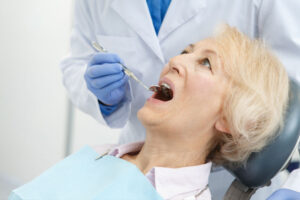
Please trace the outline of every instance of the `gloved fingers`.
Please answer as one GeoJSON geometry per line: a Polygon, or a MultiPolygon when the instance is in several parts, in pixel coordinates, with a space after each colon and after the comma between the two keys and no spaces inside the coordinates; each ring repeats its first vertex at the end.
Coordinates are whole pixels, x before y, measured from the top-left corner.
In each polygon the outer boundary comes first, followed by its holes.
{"type": "Polygon", "coordinates": [[[106,92],[106,96],[100,101],[108,105],[116,105],[120,103],[124,97],[125,95],[125,84],[124,84],[119,87],[115,86],[118,87],[112,90],[112,91],[106,88],[105,87],[106,92]]]}
{"type": "Polygon", "coordinates": [[[122,100],[125,94],[125,85],[124,85],[120,87],[116,89],[115,89],[110,93],[110,97],[112,98],[116,97],[120,97],[118,99],[122,100]]]}
{"type": "Polygon", "coordinates": [[[121,79],[110,84],[105,87],[98,89],[94,88],[91,84],[91,81],[94,79],[89,78],[85,73],[85,76],[87,87],[99,100],[105,104],[110,105],[115,105],[119,103],[123,98],[125,93],[125,86],[128,81],[128,76],[124,75],[121,79]],[[116,89],[121,90],[118,92],[111,92],[116,89]]]}
{"type": "Polygon", "coordinates": [[[122,80],[125,75],[123,72],[120,73],[107,76],[103,76],[99,78],[93,79],[90,80],[91,84],[92,87],[96,89],[101,89],[108,86],[109,85],[115,82],[120,81],[122,80]]]}
{"type": "Polygon", "coordinates": [[[110,93],[114,90],[123,86],[127,83],[128,79],[128,76],[124,76],[121,80],[114,82],[104,88],[103,88],[99,90],[104,90],[101,92],[109,94],[110,93]]]}
{"type": "Polygon", "coordinates": [[[89,62],[89,64],[87,65],[91,66],[96,64],[113,63],[123,63],[123,62],[120,57],[116,54],[110,53],[96,53],[89,62]]]}
{"type": "Polygon", "coordinates": [[[86,71],[86,74],[91,78],[96,78],[100,77],[114,74],[118,74],[118,73],[122,72],[123,68],[122,67],[119,63],[104,63],[106,64],[97,65],[93,65],[88,67],[86,71]]]}

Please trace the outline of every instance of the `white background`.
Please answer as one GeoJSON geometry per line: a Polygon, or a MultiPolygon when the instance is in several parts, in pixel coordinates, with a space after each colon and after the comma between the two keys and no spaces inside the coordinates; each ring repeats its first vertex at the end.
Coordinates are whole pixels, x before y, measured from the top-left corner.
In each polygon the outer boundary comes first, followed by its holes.
{"type": "MultiPolygon", "coordinates": [[[[62,83],[62,76],[59,67],[60,60],[67,54],[71,27],[73,2],[69,0],[0,0],[0,7],[0,199],[6,199],[9,190],[30,180],[63,158],[65,153],[67,112],[67,96],[62,83]]],[[[87,144],[113,143],[117,141],[119,130],[110,130],[100,125],[92,118],[76,110],[74,120],[72,153],[87,144]]]]}

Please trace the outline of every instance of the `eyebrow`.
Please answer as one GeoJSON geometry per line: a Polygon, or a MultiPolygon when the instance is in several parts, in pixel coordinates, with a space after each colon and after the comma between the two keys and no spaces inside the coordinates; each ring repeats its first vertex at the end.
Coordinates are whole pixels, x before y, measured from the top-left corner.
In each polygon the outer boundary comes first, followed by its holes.
{"type": "Polygon", "coordinates": [[[207,50],[204,50],[204,53],[208,54],[212,54],[216,56],[218,56],[218,54],[214,51],[209,49],[205,49],[207,50]]]}
{"type": "Polygon", "coordinates": [[[189,46],[187,46],[193,50],[194,48],[194,44],[189,44],[189,46]]]}
{"type": "Polygon", "coordinates": [[[185,48],[184,49],[181,53],[182,54],[185,52],[189,52],[194,50],[194,44],[190,44],[185,48]],[[192,49],[188,51],[187,49],[191,48],[189,49],[192,49]]]}
{"type": "MultiPolygon", "coordinates": [[[[195,45],[194,44],[190,44],[180,53],[182,54],[184,52],[193,52],[194,50],[195,45]],[[188,49],[190,50],[187,50],[188,49]]],[[[219,55],[213,50],[207,49],[206,48],[203,52],[207,54],[211,54],[217,56],[219,55]]]]}

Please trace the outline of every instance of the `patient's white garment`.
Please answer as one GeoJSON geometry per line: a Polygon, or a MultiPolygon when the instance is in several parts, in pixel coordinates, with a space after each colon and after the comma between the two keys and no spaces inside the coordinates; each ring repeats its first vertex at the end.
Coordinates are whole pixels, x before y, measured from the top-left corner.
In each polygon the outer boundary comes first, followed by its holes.
{"type": "Polygon", "coordinates": [[[285,183],[282,188],[290,189],[295,191],[300,192],[300,169],[295,169],[297,170],[292,171],[290,175],[289,176],[289,177],[285,183]]]}
{"type": "MultiPolygon", "coordinates": [[[[167,200],[211,200],[211,196],[209,188],[205,189],[208,183],[208,179],[210,174],[211,166],[211,162],[204,164],[195,166],[176,168],[154,167],[145,175],[155,188],[162,197],[167,200]],[[198,197],[198,193],[201,193],[198,197]],[[197,196],[196,198],[193,196],[197,196]]],[[[94,150],[101,155],[108,151],[108,155],[119,157],[121,157],[125,154],[140,151],[141,147],[143,146],[143,142],[137,142],[118,146],[116,145],[105,145],[93,146],[94,150]]]]}

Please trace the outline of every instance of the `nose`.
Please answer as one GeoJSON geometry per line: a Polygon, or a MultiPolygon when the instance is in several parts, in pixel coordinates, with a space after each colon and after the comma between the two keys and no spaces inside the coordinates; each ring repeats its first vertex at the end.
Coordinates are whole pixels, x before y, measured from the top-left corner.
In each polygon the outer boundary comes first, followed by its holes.
{"type": "Polygon", "coordinates": [[[182,59],[178,57],[180,57],[180,55],[175,57],[174,57],[170,59],[169,64],[169,71],[173,73],[177,73],[178,75],[183,76],[184,74],[184,64],[182,63],[182,59]]]}
{"type": "Polygon", "coordinates": [[[170,65],[170,71],[173,72],[180,74],[180,72],[177,66],[175,65],[170,65]]]}

